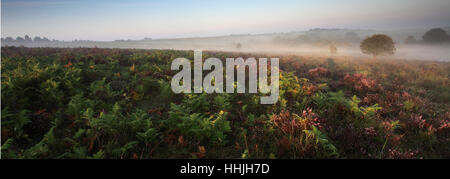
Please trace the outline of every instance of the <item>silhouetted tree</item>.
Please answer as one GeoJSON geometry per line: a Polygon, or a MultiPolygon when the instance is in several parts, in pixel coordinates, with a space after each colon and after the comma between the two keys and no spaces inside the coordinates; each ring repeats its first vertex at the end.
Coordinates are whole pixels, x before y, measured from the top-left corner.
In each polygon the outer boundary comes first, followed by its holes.
{"type": "Polygon", "coordinates": [[[406,40],[405,41],[406,44],[412,44],[417,43],[417,40],[413,37],[415,36],[408,36],[406,40]]]}
{"type": "Polygon", "coordinates": [[[237,43],[236,47],[239,51],[242,47],[241,43],[237,43]]]}
{"type": "Polygon", "coordinates": [[[334,44],[330,44],[329,49],[331,54],[336,54],[337,52],[337,48],[334,44]]]}
{"type": "Polygon", "coordinates": [[[26,34],[24,38],[25,42],[32,42],[33,40],[27,35],[26,34]]]}
{"type": "Polygon", "coordinates": [[[35,42],[41,42],[43,40],[38,36],[37,36],[32,40],[35,42]]]}
{"type": "Polygon", "coordinates": [[[21,37],[17,37],[16,40],[16,42],[25,42],[25,39],[21,37]]]}
{"type": "Polygon", "coordinates": [[[437,44],[447,42],[449,41],[449,37],[446,32],[446,31],[441,28],[435,28],[426,32],[423,37],[422,36],[424,42],[433,44],[437,44]]]}
{"type": "Polygon", "coordinates": [[[361,42],[360,47],[362,51],[362,53],[371,55],[375,56],[386,55],[391,55],[395,53],[395,46],[393,41],[391,37],[388,36],[383,34],[377,34],[367,38],[361,42]]]}
{"type": "Polygon", "coordinates": [[[11,37],[6,37],[5,42],[13,42],[15,40],[11,37]]]}

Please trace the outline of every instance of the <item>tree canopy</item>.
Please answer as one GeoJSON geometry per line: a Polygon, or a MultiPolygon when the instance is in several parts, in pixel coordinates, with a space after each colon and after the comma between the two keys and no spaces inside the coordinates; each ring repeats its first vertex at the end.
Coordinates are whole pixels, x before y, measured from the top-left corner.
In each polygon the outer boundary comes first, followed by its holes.
{"type": "Polygon", "coordinates": [[[422,36],[424,42],[429,43],[441,43],[448,42],[450,41],[450,37],[447,35],[446,31],[441,28],[435,28],[426,32],[423,37],[422,36]]]}
{"type": "Polygon", "coordinates": [[[395,52],[395,46],[393,41],[392,38],[386,35],[382,34],[376,34],[363,40],[360,45],[361,51],[365,54],[374,55],[372,56],[389,55],[393,55],[395,52]]]}

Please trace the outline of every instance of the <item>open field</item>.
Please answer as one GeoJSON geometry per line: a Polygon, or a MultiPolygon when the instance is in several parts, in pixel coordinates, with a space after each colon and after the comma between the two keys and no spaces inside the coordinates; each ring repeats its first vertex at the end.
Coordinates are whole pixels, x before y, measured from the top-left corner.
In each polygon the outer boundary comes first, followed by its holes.
{"type": "Polygon", "coordinates": [[[193,60],[193,51],[165,50],[146,50],[83,48],[45,48],[1,47],[1,128],[2,158],[446,158],[450,158],[450,62],[408,60],[351,56],[307,55],[296,54],[280,56],[261,54],[205,51],[202,58],[215,57],[222,59],[229,57],[279,57],[281,70],[280,81],[280,97],[275,105],[259,105],[260,94],[175,94],[171,91],[170,80],[176,72],[170,70],[171,61],[179,56],[193,60]]]}

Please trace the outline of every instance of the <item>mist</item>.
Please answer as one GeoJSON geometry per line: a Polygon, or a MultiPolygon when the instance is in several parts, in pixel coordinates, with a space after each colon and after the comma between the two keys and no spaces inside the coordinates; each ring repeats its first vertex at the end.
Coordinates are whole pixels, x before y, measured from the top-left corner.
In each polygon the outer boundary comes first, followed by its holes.
{"type": "MultiPolygon", "coordinates": [[[[2,46],[48,47],[70,48],[77,47],[119,48],[146,49],[200,50],[213,51],[244,52],[270,53],[280,55],[308,55],[331,56],[352,56],[371,57],[362,53],[359,46],[360,42],[365,38],[374,34],[385,34],[390,36],[394,40],[396,49],[395,54],[388,58],[415,60],[450,61],[450,43],[446,43],[434,45],[419,42],[427,30],[426,29],[406,30],[364,30],[342,29],[312,29],[307,31],[283,33],[257,34],[245,34],[210,37],[177,38],[175,39],[156,39],[146,38],[142,40],[126,40],[104,41],[77,40],[71,41],[43,40],[25,41],[8,41],[2,38],[2,46]],[[335,46],[337,51],[334,53],[330,52],[330,45],[335,46]],[[412,39],[413,42],[406,42],[408,38],[412,39]]],[[[448,27],[443,29],[448,31],[448,27]]]]}

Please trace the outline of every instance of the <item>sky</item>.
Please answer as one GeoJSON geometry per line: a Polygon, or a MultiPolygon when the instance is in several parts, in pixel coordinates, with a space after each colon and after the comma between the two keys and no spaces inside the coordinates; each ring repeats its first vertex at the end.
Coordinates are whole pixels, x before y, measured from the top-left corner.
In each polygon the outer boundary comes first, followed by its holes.
{"type": "Polygon", "coordinates": [[[28,35],[33,36],[44,36],[51,39],[66,40],[99,40],[104,41],[122,39],[140,39],[147,37],[156,39],[161,38],[173,38],[215,36],[235,34],[250,34],[300,31],[315,28],[391,29],[424,28],[450,26],[450,0],[375,0],[371,1],[353,0],[1,0],[1,37],[10,36],[14,37],[28,35]]]}

